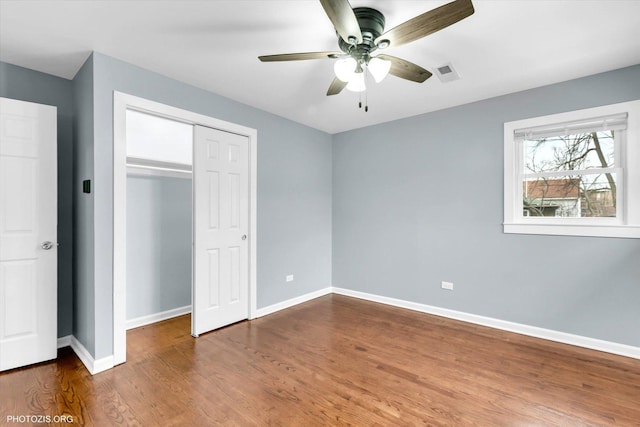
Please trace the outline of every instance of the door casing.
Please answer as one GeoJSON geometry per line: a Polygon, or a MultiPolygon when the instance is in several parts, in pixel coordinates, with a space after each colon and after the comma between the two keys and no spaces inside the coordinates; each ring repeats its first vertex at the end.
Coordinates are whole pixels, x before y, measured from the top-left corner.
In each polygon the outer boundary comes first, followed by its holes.
{"type": "Polygon", "coordinates": [[[114,90],[113,107],[113,252],[113,364],[117,365],[126,361],[126,110],[131,109],[194,125],[198,125],[244,136],[249,139],[249,228],[248,232],[249,250],[249,320],[257,317],[256,257],[257,193],[257,130],[189,111],[120,92],[114,90]]]}

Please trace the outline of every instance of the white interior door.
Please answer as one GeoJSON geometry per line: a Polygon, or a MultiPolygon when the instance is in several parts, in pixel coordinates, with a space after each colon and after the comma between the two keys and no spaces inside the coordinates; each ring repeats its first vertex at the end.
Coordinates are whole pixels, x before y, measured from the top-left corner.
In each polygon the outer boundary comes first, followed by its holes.
{"type": "Polygon", "coordinates": [[[4,98],[0,99],[0,371],[56,358],[57,349],[57,169],[56,108],[4,98]]]}
{"type": "Polygon", "coordinates": [[[248,137],[200,126],[195,126],[193,155],[194,215],[193,229],[194,233],[193,273],[192,335],[197,336],[202,333],[248,318],[249,310],[248,244],[249,216],[249,141],[248,137]]]}

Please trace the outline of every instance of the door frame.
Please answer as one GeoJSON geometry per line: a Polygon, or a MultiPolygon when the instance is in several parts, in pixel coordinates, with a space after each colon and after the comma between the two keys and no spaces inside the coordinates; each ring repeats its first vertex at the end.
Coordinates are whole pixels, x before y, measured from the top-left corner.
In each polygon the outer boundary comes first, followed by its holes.
{"type": "Polygon", "coordinates": [[[257,223],[257,130],[247,127],[175,107],[120,92],[114,90],[113,99],[113,298],[113,360],[115,365],[126,362],[126,193],[126,110],[131,109],[193,125],[198,125],[249,137],[249,230],[248,234],[249,246],[249,302],[249,319],[257,318],[257,302],[256,267],[257,253],[256,249],[257,223]]]}

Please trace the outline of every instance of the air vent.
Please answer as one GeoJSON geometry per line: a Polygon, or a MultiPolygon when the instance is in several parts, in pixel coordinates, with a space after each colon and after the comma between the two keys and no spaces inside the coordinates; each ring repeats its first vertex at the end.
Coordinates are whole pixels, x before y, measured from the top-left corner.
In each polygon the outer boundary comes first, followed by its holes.
{"type": "Polygon", "coordinates": [[[441,82],[449,82],[460,79],[459,75],[451,63],[448,63],[443,65],[436,68],[436,73],[441,82]]]}

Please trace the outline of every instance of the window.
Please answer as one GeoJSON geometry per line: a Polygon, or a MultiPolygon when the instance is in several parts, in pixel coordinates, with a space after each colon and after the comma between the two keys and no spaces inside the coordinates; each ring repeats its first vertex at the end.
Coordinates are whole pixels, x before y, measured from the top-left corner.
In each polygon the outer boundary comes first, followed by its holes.
{"type": "Polygon", "coordinates": [[[510,233],[575,235],[640,238],[640,100],[506,123],[504,128],[505,168],[504,192],[505,212],[504,232],[510,233]]]}

